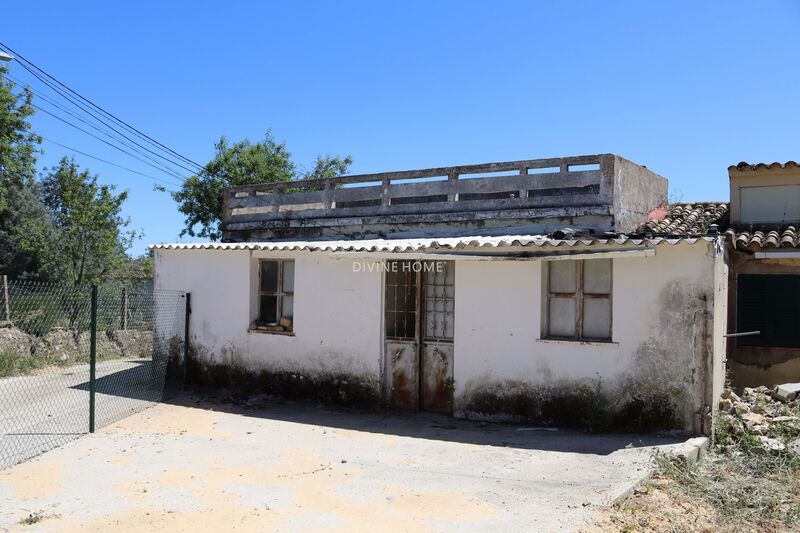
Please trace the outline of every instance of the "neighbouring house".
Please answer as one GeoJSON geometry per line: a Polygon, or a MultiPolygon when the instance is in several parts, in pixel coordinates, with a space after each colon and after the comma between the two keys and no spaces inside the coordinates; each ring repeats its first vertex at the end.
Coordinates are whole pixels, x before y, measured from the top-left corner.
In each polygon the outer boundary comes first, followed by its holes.
{"type": "Polygon", "coordinates": [[[224,191],[223,243],[154,245],[156,289],[185,290],[192,294],[190,380],[197,384],[358,404],[442,412],[472,418],[642,429],[668,428],[692,432],[710,432],[712,409],[724,385],[729,306],[726,234],[718,222],[727,212],[726,204],[683,204],[665,207],[668,180],[619,156],[608,154],[451,167],[238,187],[224,191]]]}
{"type": "Polygon", "coordinates": [[[800,382],[800,231],[800,165],[791,161],[786,163],[758,164],[742,163],[729,167],[730,187],[730,219],[727,231],[730,254],[729,287],[729,330],[740,335],[730,340],[728,348],[728,365],[732,383],[739,386],[772,385],[788,382],[800,382]]]}
{"type": "Polygon", "coordinates": [[[800,232],[800,164],[790,161],[785,163],[758,164],[740,163],[728,169],[730,181],[730,203],[710,204],[676,204],[660,213],[654,212],[645,227],[648,234],[666,237],[677,235],[723,233],[728,251],[728,317],[716,316],[715,321],[727,321],[725,328],[728,333],[726,368],[732,385],[738,388],[765,385],[770,387],[783,383],[800,381],[800,232]]]}

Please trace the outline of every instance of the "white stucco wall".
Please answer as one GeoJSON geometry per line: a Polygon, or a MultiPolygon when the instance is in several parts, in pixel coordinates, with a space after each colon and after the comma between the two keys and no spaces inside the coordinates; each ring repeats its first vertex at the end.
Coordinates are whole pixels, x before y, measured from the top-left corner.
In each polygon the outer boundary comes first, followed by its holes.
{"type": "Polygon", "coordinates": [[[694,396],[694,405],[685,405],[682,415],[687,430],[695,426],[694,413],[704,404],[705,368],[711,355],[702,344],[712,345],[710,331],[715,292],[715,264],[712,244],[701,242],[693,244],[659,245],[655,256],[613,259],[612,343],[594,343],[548,340],[542,338],[542,302],[544,262],[458,262],[456,269],[456,299],[455,380],[456,396],[467,396],[484,387],[500,384],[507,389],[522,384],[530,387],[599,379],[606,385],[614,386],[627,377],[651,379],[694,396]]]}
{"type": "MultiPolygon", "coordinates": [[[[656,383],[675,394],[685,394],[690,398],[681,406],[685,429],[698,429],[701,408],[709,404],[709,389],[719,389],[720,376],[708,377],[709,367],[720,366],[709,359],[723,348],[724,321],[724,263],[715,258],[713,243],[702,241],[692,244],[660,244],[654,257],[630,257],[613,259],[613,334],[611,343],[584,343],[541,339],[544,261],[456,261],[455,280],[456,291],[454,376],[456,404],[484,386],[503,387],[511,383],[531,386],[601,379],[604,385],[615,386],[630,378],[656,383]],[[713,324],[713,313],[722,323],[713,324]]],[[[159,250],[155,253],[156,289],[186,290],[192,293],[191,335],[200,359],[256,371],[264,369],[366,375],[382,381],[383,339],[382,273],[354,272],[353,261],[316,252],[285,253],[238,250],[159,250]],[[253,317],[257,259],[262,258],[295,259],[294,336],[247,332],[253,317]]]]}
{"type": "Polygon", "coordinates": [[[200,358],[213,363],[236,364],[248,370],[307,370],[380,376],[380,363],[382,350],[381,309],[382,278],[379,273],[354,273],[351,262],[308,253],[284,254],[235,250],[157,250],[155,257],[155,289],[185,290],[192,293],[191,336],[200,358]],[[295,294],[293,336],[248,331],[252,320],[258,258],[295,259],[295,294]]]}

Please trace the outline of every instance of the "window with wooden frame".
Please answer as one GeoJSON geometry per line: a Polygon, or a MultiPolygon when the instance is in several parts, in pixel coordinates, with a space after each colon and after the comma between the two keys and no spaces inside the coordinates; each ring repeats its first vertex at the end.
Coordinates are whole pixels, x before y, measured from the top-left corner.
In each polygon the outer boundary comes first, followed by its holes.
{"type": "Polygon", "coordinates": [[[610,341],[612,336],[612,259],[591,259],[589,260],[557,260],[548,262],[546,329],[548,338],[593,341],[610,341]]]}
{"type": "Polygon", "coordinates": [[[257,329],[279,332],[291,332],[293,328],[294,286],[294,268],[295,264],[293,260],[260,260],[259,265],[258,296],[258,316],[256,322],[257,329]]]}

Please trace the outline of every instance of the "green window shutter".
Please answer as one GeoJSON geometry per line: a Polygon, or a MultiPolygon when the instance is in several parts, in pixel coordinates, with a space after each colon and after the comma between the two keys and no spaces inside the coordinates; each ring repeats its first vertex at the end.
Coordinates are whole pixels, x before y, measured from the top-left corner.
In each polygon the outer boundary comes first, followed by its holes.
{"type": "Polygon", "coordinates": [[[737,279],[737,332],[760,331],[759,335],[739,337],[737,343],[743,346],[786,347],[791,348],[800,347],[800,275],[739,275],[737,279]]]}

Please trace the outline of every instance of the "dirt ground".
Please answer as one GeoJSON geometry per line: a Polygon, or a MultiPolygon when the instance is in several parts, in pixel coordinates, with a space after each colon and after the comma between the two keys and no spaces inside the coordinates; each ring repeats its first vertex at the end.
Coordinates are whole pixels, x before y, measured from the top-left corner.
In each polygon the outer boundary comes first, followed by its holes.
{"type": "Polygon", "coordinates": [[[723,525],[723,520],[712,506],[702,501],[685,495],[674,480],[658,476],[636,489],[635,493],[618,505],[601,510],[598,514],[595,523],[583,529],[583,533],[597,533],[613,531],[622,532],[699,532],[708,533],[726,531],[749,531],[723,525]]]}
{"type": "Polygon", "coordinates": [[[377,530],[386,531],[533,531],[576,530],[586,525],[603,508],[650,474],[652,448],[668,449],[675,441],[643,440],[630,436],[596,436],[469,422],[425,414],[403,416],[355,413],[282,403],[238,407],[186,396],[171,404],[161,404],[0,473],[0,531],[98,531],[116,527],[128,531],[261,531],[377,530]]]}

